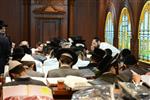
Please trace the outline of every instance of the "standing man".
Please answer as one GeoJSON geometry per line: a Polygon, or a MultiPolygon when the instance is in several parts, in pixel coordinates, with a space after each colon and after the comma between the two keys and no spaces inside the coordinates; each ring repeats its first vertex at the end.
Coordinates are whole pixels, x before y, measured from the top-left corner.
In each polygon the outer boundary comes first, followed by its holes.
{"type": "Polygon", "coordinates": [[[7,63],[8,62],[11,50],[11,44],[8,38],[8,36],[7,38],[5,31],[6,33],[6,29],[7,25],[1,20],[0,21],[0,74],[4,73],[4,68],[7,63]]]}

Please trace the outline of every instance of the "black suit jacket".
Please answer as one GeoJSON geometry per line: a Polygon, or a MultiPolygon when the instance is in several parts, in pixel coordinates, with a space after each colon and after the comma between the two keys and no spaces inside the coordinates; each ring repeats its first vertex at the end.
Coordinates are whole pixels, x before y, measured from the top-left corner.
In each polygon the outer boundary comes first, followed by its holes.
{"type": "Polygon", "coordinates": [[[1,33],[0,34],[0,74],[4,72],[4,66],[8,63],[6,62],[10,59],[9,58],[11,51],[11,47],[10,42],[8,38],[9,37],[7,37],[1,33]]]}

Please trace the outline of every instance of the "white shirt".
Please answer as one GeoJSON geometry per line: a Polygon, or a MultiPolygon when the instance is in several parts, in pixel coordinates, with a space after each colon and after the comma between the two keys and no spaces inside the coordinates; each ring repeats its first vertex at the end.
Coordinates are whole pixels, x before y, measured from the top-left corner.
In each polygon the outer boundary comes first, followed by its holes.
{"type": "Polygon", "coordinates": [[[79,69],[79,67],[83,67],[87,66],[90,62],[91,61],[87,61],[79,59],[78,60],[77,62],[74,66],[73,64],[73,69],[79,69]]]}
{"type": "Polygon", "coordinates": [[[104,50],[107,49],[111,49],[112,51],[112,56],[114,56],[118,53],[120,53],[120,50],[118,49],[114,46],[106,42],[100,42],[100,44],[99,48],[104,50]]]}
{"type": "Polygon", "coordinates": [[[48,72],[50,70],[56,69],[59,69],[59,63],[57,59],[55,58],[52,58],[45,60],[43,64],[43,70],[45,74],[46,76],[48,72]]]}

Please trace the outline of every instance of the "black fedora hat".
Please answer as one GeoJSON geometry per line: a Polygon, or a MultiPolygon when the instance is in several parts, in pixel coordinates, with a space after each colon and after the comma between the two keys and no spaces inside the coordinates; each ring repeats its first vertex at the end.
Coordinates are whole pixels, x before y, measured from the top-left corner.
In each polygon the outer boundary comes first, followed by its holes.
{"type": "Polygon", "coordinates": [[[12,54],[13,60],[15,60],[20,59],[20,61],[25,54],[24,49],[21,47],[17,47],[15,48],[14,49],[12,54]]]}
{"type": "Polygon", "coordinates": [[[134,55],[130,54],[131,55],[127,55],[124,60],[124,64],[129,65],[133,65],[137,64],[138,61],[134,55]]]}
{"type": "Polygon", "coordinates": [[[92,53],[92,57],[99,59],[103,59],[104,55],[105,57],[106,52],[103,50],[99,48],[95,48],[93,52],[92,53]]]}
{"type": "Polygon", "coordinates": [[[124,57],[131,54],[131,50],[127,49],[129,48],[125,48],[121,50],[120,54],[124,57]]]}
{"type": "Polygon", "coordinates": [[[3,20],[0,20],[0,29],[2,29],[2,27],[7,27],[9,25],[5,24],[3,20]]]}
{"type": "Polygon", "coordinates": [[[85,39],[84,41],[81,36],[75,36],[71,37],[73,41],[73,45],[79,44],[77,43],[84,44],[85,43],[85,39]]]}
{"type": "Polygon", "coordinates": [[[66,54],[66,56],[70,57],[73,60],[73,64],[72,65],[74,65],[77,61],[78,59],[77,55],[76,54],[72,49],[69,48],[62,48],[58,50],[56,55],[57,60],[59,60],[62,54],[66,54]],[[68,54],[68,55],[67,55],[68,54]]]}

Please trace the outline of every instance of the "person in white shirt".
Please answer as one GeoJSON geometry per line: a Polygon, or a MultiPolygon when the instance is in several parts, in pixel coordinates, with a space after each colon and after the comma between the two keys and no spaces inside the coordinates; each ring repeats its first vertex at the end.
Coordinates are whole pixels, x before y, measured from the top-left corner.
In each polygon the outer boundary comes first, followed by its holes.
{"type": "Polygon", "coordinates": [[[101,42],[99,38],[98,37],[94,37],[96,38],[93,38],[91,45],[91,50],[92,52],[95,48],[99,48],[103,50],[108,49],[112,50],[112,56],[114,56],[118,53],[120,53],[120,50],[118,49],[114,46],[106,42],[101,42]]]}
{"type": "Polygon", "coordinates": [[[114,56],[118,53],[120,53],[120,50],[118,49],[114,46],[106,42],[100,42],[100,44],[99,48],[104,50],[109,48],[110,49],[112,50],[112,56],[114,56]]]}

